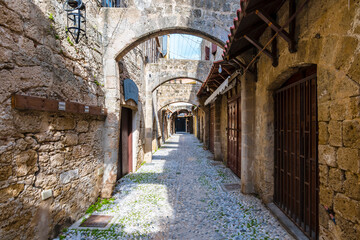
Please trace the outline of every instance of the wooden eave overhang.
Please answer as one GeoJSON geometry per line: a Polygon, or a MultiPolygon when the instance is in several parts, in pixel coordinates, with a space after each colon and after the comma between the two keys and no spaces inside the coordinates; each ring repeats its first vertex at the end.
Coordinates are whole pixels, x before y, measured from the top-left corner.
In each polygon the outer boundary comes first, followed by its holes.
{"type": "Polygon", "coordinates": [[[213,63],[209,74],[207,78],[203,83],[200,89],[197,94],[197,96],[208,95],[209,95],[214,91],[230,76],[240,67],[227,63],[229,62],[222,60],[213,63]],[[223,72],[219,73],[219,70],[221,64],[222,71],[223,72]],[[210,92],[207,91],[207,87],[209,87],[210,91],[210,92]]]}
{"type": "Polygon", "coordinates": [[[287,0],[240,0],[240,9],[237,10],[237,16],[234,20],[234,25],[230,29],[230,33],[227,40],[223,54],[223,58],[228,61],[233,59],[242,54],[248,50],[253,48],[254,44],[249,41],[249,39],[259,41],[259,39],[264,32],[270,25],[274,23],[269,16],[274,16],[279,10],[286,1],[287,0]]]}

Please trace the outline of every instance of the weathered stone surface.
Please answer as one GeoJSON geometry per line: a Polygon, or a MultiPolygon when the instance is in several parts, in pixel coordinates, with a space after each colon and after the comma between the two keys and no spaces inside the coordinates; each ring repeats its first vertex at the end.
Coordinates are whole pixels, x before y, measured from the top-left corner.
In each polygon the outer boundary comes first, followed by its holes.
{"type": "Polygon", "coordinates": [[[338,69],[343,67],[351,57],[354,53],[358,45],[358,41],[356,38],[352,37],[344,37],[341,43],[336,56],[334,64],[335,68],[337,68],[338,69]]]}
{"type": "Polygon", "coordinates": [[[342,99],[332,102],[330,107],[330,111],[331,119],[334,120],[339,120],[352,119],[352,115],[350,107],[351,106],[349,97],[344,99],[342,99]]]}
{"type": "Polygon", "coordinates": [[[356,54],[355,57],[354,62],[352,63],[350,68],[348,72],[348,76],[354,81],[358,83],[360,83],[360,77],[359,79],[360,73],[360,54],[356,54]]]}
{"type": "Polygon", "coordinates": [[[35,185],[35,186],[40,187],[44,189],[47,188],[51,188],[55,186],[58,182],[58,181],[56,176],[52,174],[48,174],[40,173],[36,176],[35,185]]]}
{"type": "Polygon", "coordinates": [[[64,162],[65,158],[64,160],[64,154],[58,153],[59,154],[55,154],[55,155],[50,157],[50,161],[51,167],[56,167],[61,166],[64,162]]]}
{"type": "Polygon", "coordinates": [[[52,125],[55,130],[69,130],[74,129],[75,125],[74,119],[68,118],[58,118],[54,119],[53,125],[52,125]]]}
{"type": "MultiPolygon", "coordinates": [[[[324,103],[330,100],[331,100],[331,95],[333,88],[332,84],[336,78],[335,74],[327,69],[319,68],[318,71],[318,87],[317,91],[319,104],[319,111],[321,111],[321,106],[320,104],[324,103]]],[[[319,120],[324,120],[321,118],[319,118],[319,120]]]]}
{"type": "Polygon", "coordinates": [[[60,181],[63,185],[64,184],[68,183],[75,179],[77,179],[79,175],[79,170],[77,169],[73,169],[75,170],[69,170],[71,171],[64,172],[60,174],[60,181]]]}
{"type": "Polygon", "coordinates": [[[65,136],[64,142],[65,146],[72,146],[77,144],[78,142],[78,135],[74,133],[67,133],[65,136]]]}
{"type": "Polygon", "coordinates": [[[318,152],[319,161],[320,163],[325,164],[332,167],[337,167],[336,159],[336,155],[335,148],[327,145],[320,145],[318,146],[319,154],[318,152]]]}
{"type": "Polygon", "coordinates": [[[320,189],[319,195],[320,203],[321,204],[329,207],[332,206],[333,202],[334,195],[334,191],[331,189],[327,187],[322,186],[320,189]]]}
{"type": "Polygon", "coordinates": [[[41,123],[42,119],[41,116],[34,114],[16,114],[14,117],[14,123],[15,127],[19,132],[24,133],[30,132],[35,133],[39,132],[40,130],[41,123]]]}
{"type": "Polygon", "coordinates": [[[329,167],[325,164],[319,164],[319,180],[320,184],[324,185],[328,185],[329,169],[329,167]]]}
{"type": "Polygon", "coordinates": [[[354,173],[359,173],[360,171],[360,156],[359,149],[343,148],[339,148],[337,152],[337,162],[340,168],[344,170],[348,170],[354,173]]]}
{"type": "Polygon", "coordinates": [[[25,151],[16,155],[15,157],[15,161],[17,166],[16,172],[17,176],[24,176],[30,174],[34,174],[38,169],[38,163],[37,165],[38,156],[37,152],[33,150],[28,150],[26,151],[25,151]]]}
{"type": "Polygon", "coordinates": [[[360,180],[359,176],[350,172],[346,172],[346,179],[344,182],[343,186],[345,191],[345,195],[353,199],[360,201],[360,180]]]}
{"type": "Polygon", "coordinates": [[[360,213],[360,205],[359,201],[352,200],[345,195],[343,194],[336,194],[335,198],[334,199],[334,212],[338,214],[344,218],[353,222],[355,222],[359,219],[360,213]]]}
{"type": "Polygon", "coordinates": [[[4,166],[0,166],[0,181],[6,180],[12,175],[13,169],[11,165],[6,165],[4,166]]]}
{"type": "Polygon", "coordinates": [[[11,198],[14,198],[18,196],[24,189],[24,184],[14,184],[7,187],[0,189],[0,203],[6,202],[7,201],[11,198]]]}
{"type": "Polygon", "coordinates": [[[84,132],[87,132],[89,128],[89,123],[86,121],[80,121],[77,123],[76,130],[78,132],[82,132],[80,133],[84,132]]]}
{"type": "Polygon", "coordinates": [[[320,145],[324,145],[328,144],[329,135],[328,130],[328,124],[324,122],[319,122],[318,125],[319,137],[318,135],[319,139],[319,141],[318,139],[320,145]]]}
{"type": "Polygon", "coordinates": [[[329,142],[331,146],[342,146],[343,134],[342,129],[343,127],[341,122],[335,121],[330,121],[328,126],[329,136],[329,142]]]}
{"type": "Polygon", "coordinates": [[[343,122],[343,130],[344,146],[348,147],[359,148],[360,148],[360,119],[355,119],[353,120],[347,120],[343,122]]]}
{"type": "Polygon", "coordinates": [[[318,121],[326,121],[326,122],[330,121],[330,102],[326,101],[328,102],[319,103],[318,106],[318,121]]]}
{"type": "Polygon", "coordinates": [[[329,185],[334,191],[339,192],[343,192],[342,186],[343,188],[343,182],[345,178],[345,177],[340,169],[334,168],[330,168],[329,173],[329,185]]]}
{"type": "Polygon", "coordinates": [[[340,216],[337,216],[336,218],[337,226],[336,228],[340,234],[339,235],[337,238],[338,239],[357,240],[359,235],[360,235],[360,231],[359,226],[347,220],[340,216]]]}
{"type": "Polygon", "coordinates": [[[360,88],[359,84],[355,82],[350,79],[344,74],[341,73],[337,75],[332,84],[332,91],[331,93],[333,100],[356,96],[360,95],[360,88]]]}
{"type": "Polygon", "coordinates": [[[0,15],[2,16],[0,20],[0,25],[3,25],[16,32],[21,32],[23,29],[23,23],[20,16],[16,13],[15,12],[8,9],[3,5],[0,5],[0,15]]]}

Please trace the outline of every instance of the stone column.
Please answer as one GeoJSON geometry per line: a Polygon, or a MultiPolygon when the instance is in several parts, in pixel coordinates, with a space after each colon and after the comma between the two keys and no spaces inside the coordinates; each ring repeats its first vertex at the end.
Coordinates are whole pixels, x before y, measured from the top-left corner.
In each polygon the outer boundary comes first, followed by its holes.
{"type": "Polygon", "coordinates": [[[255,142],[255,107],[256,75],[249,73],[245,73],[241,78],[241,189],[244,194],[249,194],[254,192],[254,185],[253,180],[254,176],[255,142]]]}
{"type": "Polygon", "coordinates": [[[153,122],[153,102],[152,87],[151,83],[152,81],[151,74],[147,73],[145,78],[146,82],[146,93],[145,100],[146,98],[145,105],[145,148],[144,161],[150,163],[152,160],[152,142],[153,122]]]}
{"type": "Polygon", "coordinates": [[[117,76],[117,65],[115,60],[110,59],[104,62],[106,76],[105,74],[105,105],[108,111],[108,114],[105,123],[105,129],[103,135],[104,163],[103,186],[101,194],[102,198],[110,198],[116,183],[117,171],[118,152],[119,148],[120,126],[121,107],[120,106],[120,96],[121,98],[120,89],[119,79],[117,76]]]}
{"type": "Polygon", "coordinates": [[[221,99],[220,97],[216,100],[215,105],[215,117],[214,128],[215,126],[214,133],[214,156],[215,160],[220,161],[224,160],[223,159],[222,149],[221,142],[221,106],[221,99]]]}

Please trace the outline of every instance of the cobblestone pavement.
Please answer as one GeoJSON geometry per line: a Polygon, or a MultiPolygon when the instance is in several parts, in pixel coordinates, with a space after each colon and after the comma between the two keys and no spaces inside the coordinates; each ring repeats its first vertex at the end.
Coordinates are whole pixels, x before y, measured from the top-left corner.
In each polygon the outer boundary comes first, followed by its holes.
{"type": "Polygon", "coordinates": [[[121,179],[116,187],[113,199],[97,205],[99,209],[92,214],[114,216],[107,228],[88,228],[76,227],[84,221],[85,217],[62,234],[60,239],[292,239],[265,207],[257,197],[242,194],[238,191],[228,192],[223,190],[223,183],[239,183],[239,179],[234,176],[224,165],[212,166],[212,154],[202,149],[202,145],[192,134],[175,134],[153,156],[153,163],[145,164],[135,173],[130,174],[121,179]]]}

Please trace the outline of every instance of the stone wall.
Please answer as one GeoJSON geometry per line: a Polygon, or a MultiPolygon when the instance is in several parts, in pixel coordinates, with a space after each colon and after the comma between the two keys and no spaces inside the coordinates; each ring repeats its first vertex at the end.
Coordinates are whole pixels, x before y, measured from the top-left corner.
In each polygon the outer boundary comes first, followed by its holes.
{"type": "Polygon", "coordinates": [[[189,84],[171,83],[167,83],[165,84],[164,84],[156,90],[157,102],[157,111],[158,111],[162,108],[168,104],[178,102],[185,102],[190,103],[195,105],[199,105],[199,103],[196,94],[202,85],[198,83],[194,84],[189,84]]]}
{"type": "Polygon", "coordinates": [[[146,90],[146,86],[144,78],[145,72],[145,58],[143,50],[144,48],[144,43],[133,49],[120,60],[118,65],[119,67],[120,83],[122,83],[122,80],[129,78],[135,82],[139,90],[138,102],[137,105],[134,101],[130,100],[125,102],[124,97],[123,85],[120,84],[121,90],[121,97],[120,99],[122,107],[126,107],[132,109],[134,115],[133,124],[133,139],[135,151],[133,151],[135,160],[136,161],[133,165],[134,167],[134,171],[140,166],[143,160],[144,154],[145,124],[144,120],[145,112],[145,99],[144,94],[146,90]]]}
{"type": "Polygon", "coordinates": [[[222,121],[221,123],[222,118],[221,113],[223,112],[222,109],[223,105],[222,104],[222,98],[217,98],[214,103],[215,105],[214,111],[215,111],[214,133],[214,159],[218,161],[223,161],[223,150],[222,146],[221,129],[222,121]]]}
{"type": "Polygon", "coordinates": [[[98,8],[94,0],[86,4],[88,19],[87,39],[83,39],[77,46],[71,37],[67,37],[65,31],[66,15],[62,9],[62,2],[48,0],[39,2],[27,0],[17,1],[0,0],[0,77],[1,81],[0,92],[0,116],[0,210],[1,214],[0,235],[2,239],[46,239],[56,236],[62,228],[72,223],[97,199],[101,187],[103,158],[102,139],[104,119],[82,115],[54,113],[34,111],[19,111],[11,108],[11,95],[15,93],[52,99],[77,102],[89,105],[104,106],[104,94],[102,88],[102,57],[101,34],[97,32],[96,13],[98,8]],[[45,190],[52,190],[51,198],[42,201],[41,194],[45,190]]]}
{"type": "Polygon", "coordinates": [[[221,99],[220,118],[220,140],[221,144],[222,160],[224,163],[228,163],[227,162],[228,149],[227,151],[228,144],[228,137],[227,132],[228,124],[228,100],[226,94],[218,97],[221,99]]]}
{"type": "MultiPolygon", "coordinates": [[[[273,124],[274,112],[272,93],[278,88],[300,67],[312,64],[317,64],[318,125],[319,131],[318,151],[320,186],[320,239],[358,239],[360,235],[360,154],[360,73],[359,68],[360,56],[359,52],[360,24],[359,20],[360,8],[358,1],[340,1],[329,0],[325,1],[309,1],[302,13],[297,17],[296,26],[298,40],[297,53],[289,53],[287,43],[280,38],[278,42],[279,54],[279,65],[275,68],[271,66],[271,62],[267,56],[261,56],[258,65],[258,82],[256,86],[256,149],[255,164],[256,168],[255,181],[256,190],[266,202],[272,201],[273,191],[274,128],[273,124]],[[336,226],[331,220],[324,208],[325,205],[335,212],[336,226]]],[[[288,12],[288,4],[286,3],[278,14],[280,24],[284,24],[287,20],[288,12]]],[[[264,45],[271,36],[268,30],[261,41],[264,45]]]]}
{"type": "Polygon", "coordinates": [[[211,66],[213,62],[207,61],[190,60],[172,59],[160,59],[158,63],[154,63],[148,64],[146,68],[146,72],[148,75],[152,86],[152,90],[154,90],[158,87],[170,80],[175,79],[182,78],[186,78],[195,79],[202,82],[206,79],[210,71],[211,66]]]}

